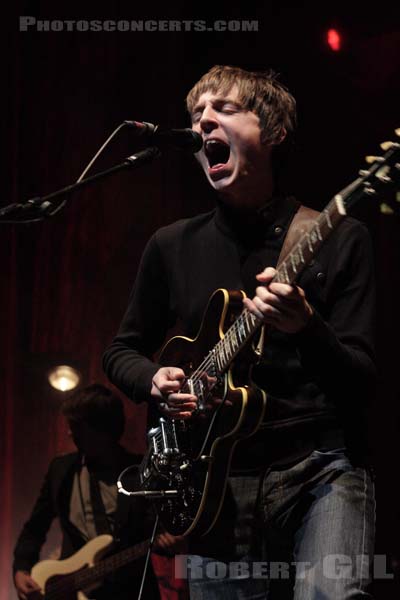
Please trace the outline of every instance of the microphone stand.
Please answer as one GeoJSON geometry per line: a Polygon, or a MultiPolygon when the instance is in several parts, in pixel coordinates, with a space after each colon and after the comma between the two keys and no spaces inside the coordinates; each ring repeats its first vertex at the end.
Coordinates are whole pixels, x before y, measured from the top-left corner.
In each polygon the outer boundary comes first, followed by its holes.
{"type": "Polygon", "coordinates": [[[29,200],[24,203],[14,203],[6,206],[0,209],[0,222],[13,223],[39,221],[48,216],[52,216],[51,208],[56,210],[58,207],[53,207],[53,200],[57,199],[81,188],[120,171],[128,169],[133,169],[150,162],[161,155],[159,148],[155,146],[151,146],[141,151],[126,158],[123,162],[89,177],[42,197],[36,197],[29,200]],[[28,216],[34,218],[27,221],[28,216]]]}

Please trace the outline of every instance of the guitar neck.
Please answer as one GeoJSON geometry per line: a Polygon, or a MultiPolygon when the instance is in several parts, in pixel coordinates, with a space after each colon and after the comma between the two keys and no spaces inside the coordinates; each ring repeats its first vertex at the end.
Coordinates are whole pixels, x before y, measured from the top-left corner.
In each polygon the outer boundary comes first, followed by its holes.
{"type": "MultiPolygon", "coordinates": [[[[337,194],[331,201],[311,226],[303,234],[279,265],[273,281],[292,285],[315,255],[334,229],[346,215],[346,211],[342,194],[337,194]]],[[[196,385],[196,376],[198,372],[200,377],[205,372],[211,377],[217,377],[223,374],[237,355],[249,341],[261,325],[263,321],[257,317],[247,309],[244,309],[240,315],[229,328],[222,339],[216,344],[204,361],[192,376],[196,385]]]]}
{"type": "Polygon", "coordinates": [[[123,550],[118,553],[106,558],[93,566],[74,574],[74,582],[76,590],[81,590],[89,587],[95,583],[101,580],[107,575],[145,555],[149,546],[150,540],[146,540],[132,547],[123,550]]]}

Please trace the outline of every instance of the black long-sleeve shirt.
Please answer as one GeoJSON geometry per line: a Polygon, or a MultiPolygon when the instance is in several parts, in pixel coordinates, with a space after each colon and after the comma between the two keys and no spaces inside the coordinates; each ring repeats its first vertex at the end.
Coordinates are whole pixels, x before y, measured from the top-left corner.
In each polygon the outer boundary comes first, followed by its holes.
{"type": "MultiPolygon", "coordinates": [[[[357,439],[361,415],[375,375],[373,343],[374,297],[373,262],[370,242],[366,227],[347,216],[328,239],[316,257],[298,280],[315,312],[304,330],[296,334],[286,334],[268,327],[263,360],[253,371],[253,380],[268,393],[264,430],[291,432],[289,436],[307,437],[306,429],[313,425],[313,431],[347,429],[357,439]]],[[[262,210],[250,215],[237,215],[221,203],[213,212],[177,222],[161,229],[151,238],[144,252],[127,310],[117,335],[104,354],[104,368],[111,381],[137,402],[150,399],[151,379],[160,366],[153,361],[153,356],[164,340],[167,330],[178,321],[184,335],[196,336],[209,297],[216,288],[242,289],[251,297],[257,285],[255,275],[268,266],[275,266],[287,231],[298,204],[293,198],[276,198],[262,210]]]]}

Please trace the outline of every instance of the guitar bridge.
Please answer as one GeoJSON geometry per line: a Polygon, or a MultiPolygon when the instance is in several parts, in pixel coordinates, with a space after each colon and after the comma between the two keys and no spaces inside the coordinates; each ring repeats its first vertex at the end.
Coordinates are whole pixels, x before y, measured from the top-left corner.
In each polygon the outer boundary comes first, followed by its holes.
{"type": "Polygon", "coordinates": [[[148,439],[153,451],[153,456],[156,456],[168,465],[175,456],[179,455],[179,451],[175,427],[175,422],[172,420],[167,420],[163,418],[159,418],[159,427],[153,428],[148,432],[148,439]]]}

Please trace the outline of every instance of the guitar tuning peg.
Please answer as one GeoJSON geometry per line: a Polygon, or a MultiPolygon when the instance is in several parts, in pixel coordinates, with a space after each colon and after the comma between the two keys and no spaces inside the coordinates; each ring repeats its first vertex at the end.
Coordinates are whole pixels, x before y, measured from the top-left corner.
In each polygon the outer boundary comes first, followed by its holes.
{"type": "Polygon", "coordinates": [[[387,141],[380,144],[380,147],[385,151],[389,150],[391,148],[395,148],[393,147],[400,148],[400,144],[396,142],[388,141],[387,141]]]}
{"type": "Polygon", "coordinates": [[[379,156],[367,156],[366,155],[365,160],[368,164],[371,164],[375,162],[383,162],[384,160],[384,158],[379,156]]]}
{"type": "Polygon", "coordinates": [[[395,143],[390,141],[386,141],[382,143],[381,142],[380,146],[385,152],[395,145],[395,143]]]}
{"type": "Polygon", "coordinates": [[[394,214],[394,212],[392,208],[387,204],[385,203],[381,203],[380,206],[380,211],[382,214],[386,214],[389,215],[394,214]]]}

